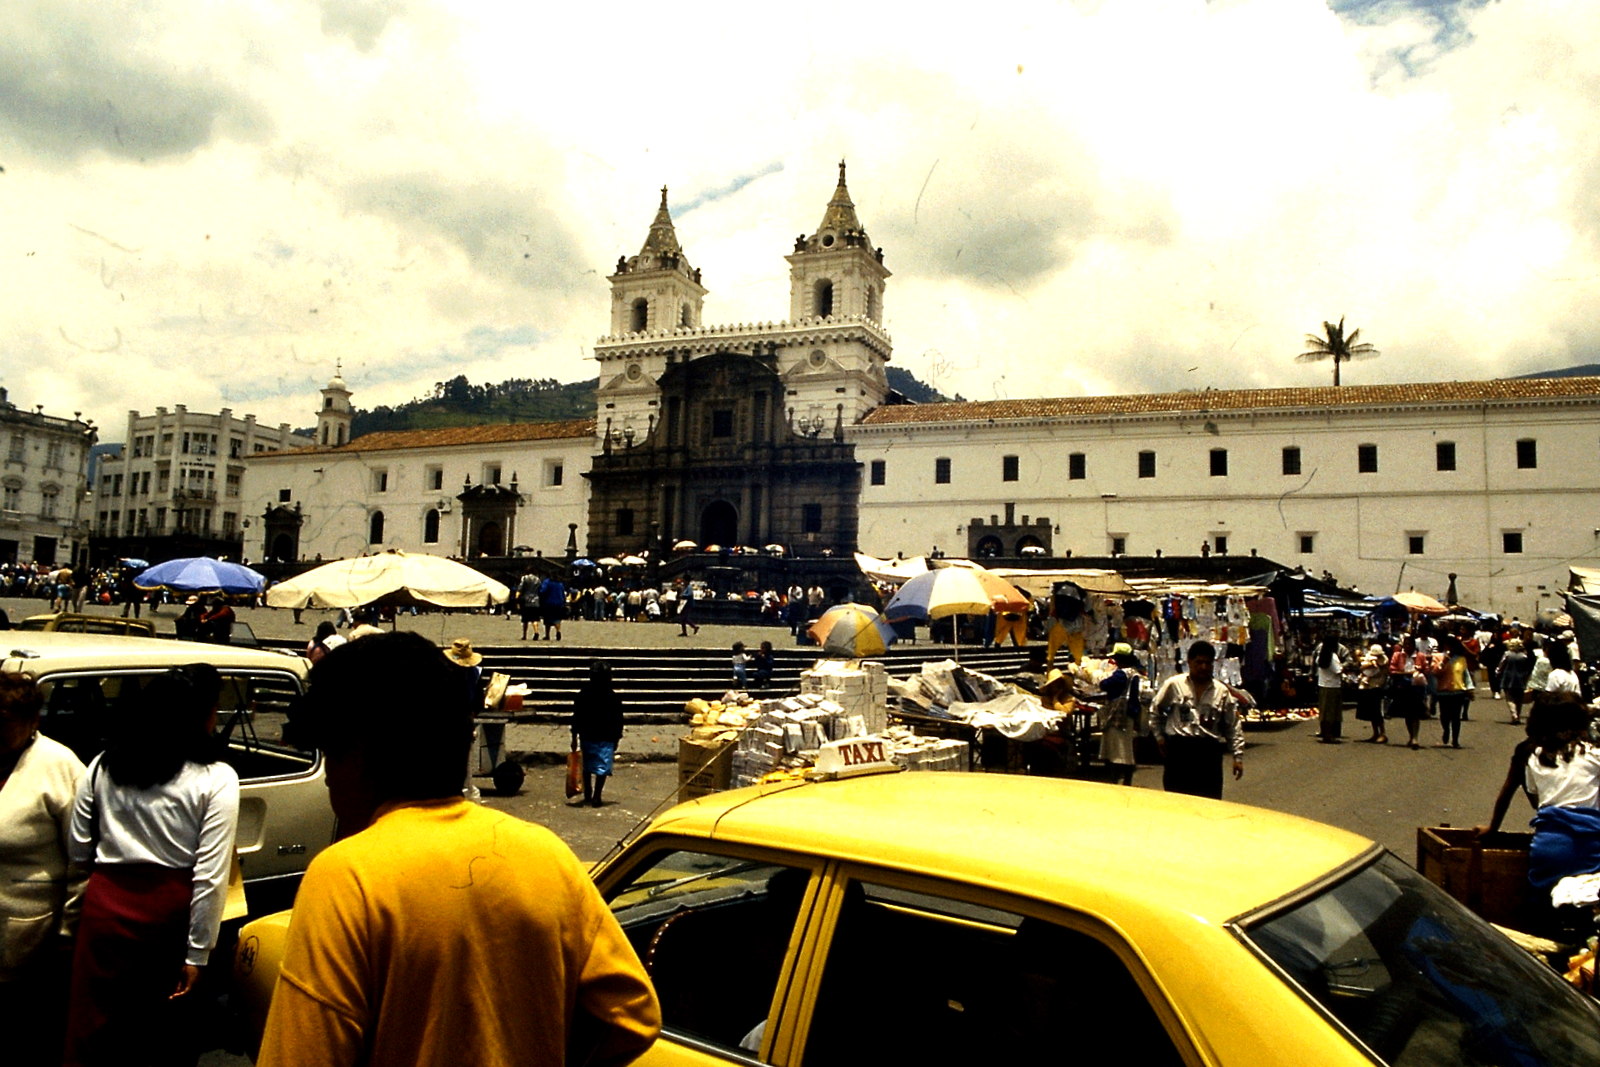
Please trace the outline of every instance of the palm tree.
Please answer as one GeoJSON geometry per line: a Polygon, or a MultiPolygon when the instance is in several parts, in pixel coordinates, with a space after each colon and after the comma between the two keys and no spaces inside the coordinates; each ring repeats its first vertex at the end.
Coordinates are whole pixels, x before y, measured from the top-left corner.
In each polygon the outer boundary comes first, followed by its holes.
{"type": "Polygon", "coordinates": [[[1307,335],[1308,350],[1296,357],[1298,362],[1314,362],[1331,358],[1334,366],[1334,387],[1340,386],[1340,364],[1351,359],[1374,357],[1381,353],[1373,344],[1358,341],[1360,329],[1353,330],[1346,338],[1344,334],[1344,317],[1336,324],[1324,322],[1325,336],[1307,335]]]}

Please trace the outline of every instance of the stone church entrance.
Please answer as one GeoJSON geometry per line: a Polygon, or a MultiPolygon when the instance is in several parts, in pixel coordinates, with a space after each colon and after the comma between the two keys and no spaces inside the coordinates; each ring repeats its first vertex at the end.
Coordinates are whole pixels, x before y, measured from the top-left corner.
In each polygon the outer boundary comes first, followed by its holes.
{"type": "Polygon", "coordinates": [[[716,545],[723,547],[730,547],[739,544],[737,512],[732,504],[719,500],[708,505],[702,513],[700,527],[700,544],[704,546],[716,545]]]}

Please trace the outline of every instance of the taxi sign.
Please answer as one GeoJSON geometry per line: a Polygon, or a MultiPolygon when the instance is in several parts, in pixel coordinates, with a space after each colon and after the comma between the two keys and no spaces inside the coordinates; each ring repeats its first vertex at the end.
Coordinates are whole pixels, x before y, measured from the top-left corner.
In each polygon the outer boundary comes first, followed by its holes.
{"type": "Polygon", "coordinates": [[[816,760],[814,777],[823,778],[843,778],[866,774],[890,772],[901,769],[890,760],[890,745],[886,739],[874,736],[865,736],[827,742],[821,746],[816,760]]]}

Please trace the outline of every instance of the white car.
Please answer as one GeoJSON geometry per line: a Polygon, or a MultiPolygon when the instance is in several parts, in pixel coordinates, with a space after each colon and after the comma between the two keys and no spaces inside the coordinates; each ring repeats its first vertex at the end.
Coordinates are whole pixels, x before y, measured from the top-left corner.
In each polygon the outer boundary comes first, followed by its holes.
{"type": "Polygon", "coordinates": [[[289,906],[310,858],[334,839],[335,821],[325,786],[321,754],[300,750],[279,740],[292,702],[304,691],[309,664],[302,656],[230,646],[86,633],[14,631],[5,636],[3,670],[27,672],[38,680],[44,696],[40,730],[74,750],[85,763],[102,750],[109,725],[144,684],[169,668],[203,661],[219,669],[223,682],[217,732],[227,740],[227,758],[242,780],[237,841],[250,915],[266,914],[289,906]]]}

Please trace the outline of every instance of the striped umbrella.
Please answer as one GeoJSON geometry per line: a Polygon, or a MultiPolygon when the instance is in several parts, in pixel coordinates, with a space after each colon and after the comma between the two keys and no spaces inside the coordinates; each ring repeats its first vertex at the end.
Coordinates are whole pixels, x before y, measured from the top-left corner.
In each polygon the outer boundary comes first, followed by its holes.
{"type": "Polygon", "coordinates": [[[807,633],[822,646],[824,652],[849,658],[858,658],[883,654],[897,636],[892,627],[872,607],[854,603],[845,603],[831,608],[809,626],[807,633]]]}

